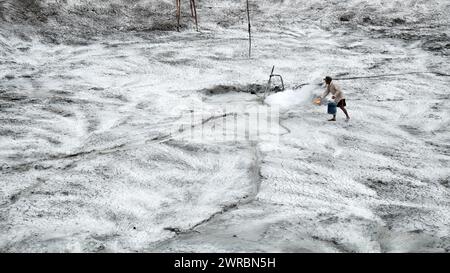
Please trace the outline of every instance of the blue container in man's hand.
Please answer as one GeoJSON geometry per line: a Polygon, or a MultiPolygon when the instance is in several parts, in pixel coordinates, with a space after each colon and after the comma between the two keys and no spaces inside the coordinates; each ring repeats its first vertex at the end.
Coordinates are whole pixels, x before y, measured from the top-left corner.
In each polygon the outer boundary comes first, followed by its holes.
{"type": "Polygon", "coordinates": [[[337,111],[337,104],[334,102],[330,101],[329,103],[328,101],[328,114],[330,114],[335,115],[337,111]]]}

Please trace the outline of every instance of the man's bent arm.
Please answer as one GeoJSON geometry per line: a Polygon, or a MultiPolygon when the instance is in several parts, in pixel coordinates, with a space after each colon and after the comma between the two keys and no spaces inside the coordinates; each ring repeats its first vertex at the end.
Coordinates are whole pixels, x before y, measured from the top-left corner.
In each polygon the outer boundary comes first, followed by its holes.
{"type": "Polygon", "coordinates": [[[329,88],[328,87],[322,95],[321,94],[321,99],[325,98],[330,92],[329,88]]]}

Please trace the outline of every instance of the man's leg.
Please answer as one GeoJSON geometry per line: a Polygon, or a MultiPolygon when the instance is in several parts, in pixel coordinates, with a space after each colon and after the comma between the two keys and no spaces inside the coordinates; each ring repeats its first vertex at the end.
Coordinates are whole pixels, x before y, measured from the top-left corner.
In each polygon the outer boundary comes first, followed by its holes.
{"type": "Polygon", "coordinates": [[[340,108],[344,113],[345,114],[347,119],[351,119],[350,118],[346,109],[345,110],[345,106],[341,106],[340,108]]]}
{"type": "Polygon", "coordinates": [[[336,121],[336,115],[334,114],[332,119],[327,120],[329,121],[336,121]]]}

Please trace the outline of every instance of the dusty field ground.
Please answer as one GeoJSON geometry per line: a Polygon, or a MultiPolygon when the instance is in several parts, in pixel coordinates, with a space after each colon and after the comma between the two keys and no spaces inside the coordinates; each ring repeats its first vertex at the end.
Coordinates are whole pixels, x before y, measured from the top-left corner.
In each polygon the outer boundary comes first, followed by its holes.
{"type": "Polygon", "coordinates": [[[195,32],[188,16],[184,15],[182,32],[174,32],[173,1],[111,1],[92,4],[86,1],[2,1],[0,6],[0,252],[19,252],[209,251],[242,252],[450,252],[450,182],[449,4],[444,1],[327,1],[252,1],[253,57],[248,59],[245,8],[242,1],[199,1],[200,32],[195,32]],[[339,111],[336,123],[327,122],[326,107],[312,104],[312,99],[324,91],[321,80],[326,75],[335,76],[346,95],[351,120],[347,124],[339,111]],[[245,126],[246,112],[257,107],[262,111],[277,108],[279,115],[270,129],[256,139],[226,138],[236,119],[239,129],[245,126]],[[287,91],[262,98],[256,85],[264,85],[273,64],[286,82],[287,91]],[[204,110],[211,115],[207,120],[191,116],[192,111],[204,110]],[[207,137],[191,139],[202,131],[207,133],[207,137]]]}

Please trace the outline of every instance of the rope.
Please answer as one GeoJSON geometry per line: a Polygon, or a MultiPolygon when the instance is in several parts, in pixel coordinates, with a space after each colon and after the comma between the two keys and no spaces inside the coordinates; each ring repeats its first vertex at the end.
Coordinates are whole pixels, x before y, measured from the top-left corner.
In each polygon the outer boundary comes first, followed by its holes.
{"type": "MultiPolygon", "coordinates": [[[[399,76],[415,74],[433,74],[437,76],[446,77],[450,77],[450,74],[448,74],[440,72],[406,72],[404,73],[384,74],[375,75],[363,76],[346,77],[342,78],[336,78],[333,80],[351,80],[360,79],[377,78],[384,77],[399,76]]],[[[297,89],[307,85],[311,85],[316,84],[316,85],[320,85],[323,83],[302,83],[293,87],[293,89],[297,89]]]]}

